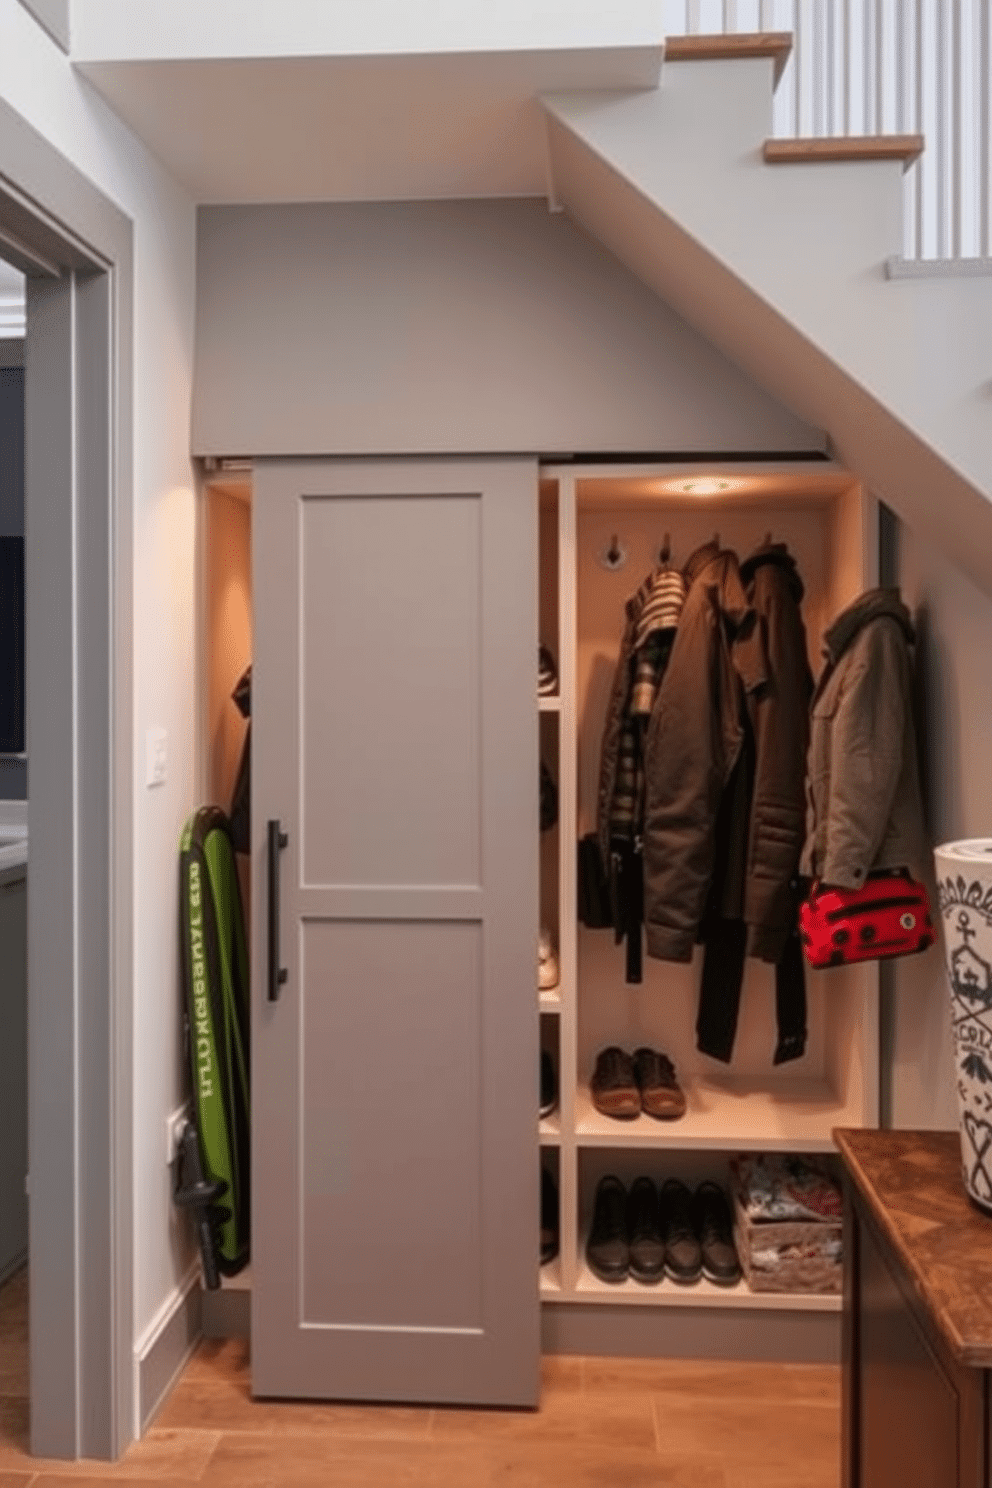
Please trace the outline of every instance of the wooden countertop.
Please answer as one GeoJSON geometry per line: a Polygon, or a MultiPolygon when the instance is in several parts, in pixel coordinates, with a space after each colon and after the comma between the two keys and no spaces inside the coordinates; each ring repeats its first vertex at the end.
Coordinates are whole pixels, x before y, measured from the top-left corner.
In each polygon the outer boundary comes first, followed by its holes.
{"type": "Polygon", "coordinates": [[[992,1219],[968,1200],[961,1176],[961,1151],[958,1133],[837,1129],[833,1134],[846,1170],[873,1219],[891,1243],[896,1256],[958,1362],[977,1367],[992,1367],[992,1219]]]}

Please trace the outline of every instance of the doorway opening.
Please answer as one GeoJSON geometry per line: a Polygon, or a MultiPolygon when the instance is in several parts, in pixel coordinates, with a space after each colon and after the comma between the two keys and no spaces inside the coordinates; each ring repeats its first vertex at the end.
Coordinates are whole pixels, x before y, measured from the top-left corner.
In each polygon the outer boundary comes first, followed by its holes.
{"type": "Polygon", "coordinates": [[[132,226],[123,213],[11,108],[0,101],[0,240],[5,260],[24,277],[23,399],[24,527],[24,750],[30,753],[30,893],[26,895],[27,1132],[30,1157],[26,1298],[30,1321],[23,1315],[30,1418],[25,1397],[18,1416],[21,1444],[36,1456],[114,1458],[134,1436],[131,1169],[131,923],[132,917],[131,432],[132,226]]]}
{"type": "Polygon", "coordinates": [[[28,1337],[27,1072],[27,766],[25,730],[24,567],[24,423],[24,276],[0,258],[0,968],[0,1087],[4,1092],[4,1122],[0,1137],[0,1386],[0,1402],[7,1414],[25,1409],[29,1393],[28,1337]]]}

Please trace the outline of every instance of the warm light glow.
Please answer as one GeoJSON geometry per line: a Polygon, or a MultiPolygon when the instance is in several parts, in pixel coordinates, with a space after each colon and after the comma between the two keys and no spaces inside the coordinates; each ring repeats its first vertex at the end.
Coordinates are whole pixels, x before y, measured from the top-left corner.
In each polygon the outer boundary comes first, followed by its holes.
{"type": "Polygon", "coordinates": [[[678,483],[678,489],[685,494],[700,496],[709,496],[721,494],[731,489],[733,483],[729,478],[715,477],[699,477],[683,480],[678,483]]]}

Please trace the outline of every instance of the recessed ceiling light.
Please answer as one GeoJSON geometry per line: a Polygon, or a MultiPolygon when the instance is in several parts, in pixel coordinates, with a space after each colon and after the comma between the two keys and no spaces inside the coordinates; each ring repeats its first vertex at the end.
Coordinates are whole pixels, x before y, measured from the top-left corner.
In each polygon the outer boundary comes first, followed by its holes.
{"type": "Polygon", "coordinates": [[[721,494],[731,489],[733,483],[729,478],[713,477],[694,477],[677,482],[677,489],[685,494],[700,496],[708,496],[721,494]]]}

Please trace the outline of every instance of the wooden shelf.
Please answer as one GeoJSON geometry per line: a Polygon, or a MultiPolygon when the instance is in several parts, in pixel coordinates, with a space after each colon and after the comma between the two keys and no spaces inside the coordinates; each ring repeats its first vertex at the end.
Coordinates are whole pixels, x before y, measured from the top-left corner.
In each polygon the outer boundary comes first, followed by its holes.
{"type": "Polygon", "coordinates": [[[557,1145],[561,1142],[560,1110],[557,1106],[551,1114],[539,1118],[539,1140],[542,1145],[557,1145]]]}
{"type": "Polygon", "coordinates": [[[539,1006],[541,1011],[556,1012],[561,1010],[562,1003],[561,989],[560,985],[551,989],[539,990],[539,1006]]]}
{"type": "MultiPolygon", "coordinates": [[[[752,1291],[744,1280],[731,1287],[714,1284],[703,1278],[691,1285],[680,1285],[666,1278],[656,1285],[646,1285],[629,1278],[618,1284],[605,1283],[595,1276],[583,1259],[573,1297],[584,1303],[656,1306],[746,1309],[752,1310],[839,1312],[842,1308],[841,1294],[760,1293],[752,1291]]],[[[584,1236],[580,1254],[586,1252],[584,1236]]]]}
{"type": "Polygon", "coordinates": [[[551,696],[538,696],[538,708],[540,713],[560,713],[561,709],[561,698],[557,695],[551,696]]]}
{"type": "Polygon", "coordinates": [[[689,1108],[684,1118],[664,1123],[642,1114],[633,1120],[617,1120],[604,1116],[594,1107],[588,1085],[580,1085],[576,1092],[576,1142],[582,1147],[650,1148],[674,1150],[757,1151],[833,1151],[832,1128],[844,1124],[845,1105],[825,1081],[810,1080],[794,1086],[787,1094],[746,1087],[692,1085],[686,1092],[689,1108]]]}

